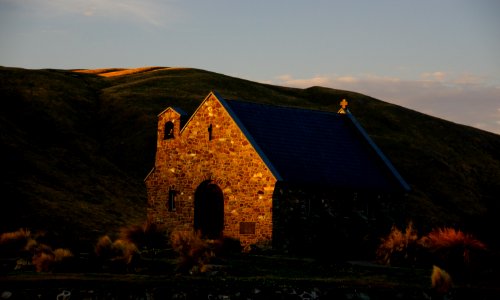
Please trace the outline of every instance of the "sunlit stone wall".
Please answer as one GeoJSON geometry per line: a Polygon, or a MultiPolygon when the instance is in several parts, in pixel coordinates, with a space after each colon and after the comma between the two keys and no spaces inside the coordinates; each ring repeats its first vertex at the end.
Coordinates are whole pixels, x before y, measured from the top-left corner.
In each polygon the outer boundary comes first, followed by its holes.
{"type": "Polygon", "coordinates": [[[177,230],[192,231],[194,227],[194,195],[197,188],[203,181],[210,180],[217,184],[223,192],[224,204],[224,236],[240,239],[243,246],[269,243],[272,238],[272,199],[276,179],[220,102],[214,95],[210,94],[183,128],[181,128],[180,114],[170,108],[161,113],[158,118],[156,162],[154,168],[145,180],[148,194],[148,217],[150,221],[165,225],[172,231],[177,230]],[[173,137],[164,140],[166,122],[173,122],[173,137]],[[169,211],[169,190],[175,191],[175,210],[169,211]],[[255,226],[255,233],[248,232],[248,224],[255,226]]]}

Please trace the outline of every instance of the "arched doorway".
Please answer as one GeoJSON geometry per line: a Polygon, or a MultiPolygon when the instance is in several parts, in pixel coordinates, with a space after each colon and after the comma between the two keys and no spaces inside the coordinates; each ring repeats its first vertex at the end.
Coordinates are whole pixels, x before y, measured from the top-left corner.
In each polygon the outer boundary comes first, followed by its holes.
{"type": "Polygon", "coordinates": [[[202,236],[206,238],[215,239],[221,237],[224,226],[224,202],[222,190],[214,183],[210,180],[206,180],[199,185],[195,192],[194,207],[194,229],[201,232],[202,236]]]}

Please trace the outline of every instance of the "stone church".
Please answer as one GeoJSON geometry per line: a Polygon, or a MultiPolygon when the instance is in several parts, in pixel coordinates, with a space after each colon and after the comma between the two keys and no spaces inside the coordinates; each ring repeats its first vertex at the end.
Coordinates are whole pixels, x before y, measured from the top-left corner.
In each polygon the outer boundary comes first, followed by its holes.
{"type": "Polygon", "coordinates": [[[338,113],[260,104],[238,100],[225,99],[215,92],[210,92],[189,118],[181,109],[169,107],[158,115],[156,160],[154,167],[145,180],[148,196],[148,220],[165,225],[171,231],[199,231],[204,237],[215,239],[223,236],[238,239],[243,246],[256,245],[270,245],[279,249],[314,248],[326,239],[343,239],[345,243],[367,235],[368,223],[376,224],[389,206],[399,201],[410,188],[388,159],[371,139],[347,108],[347,102],[343,100],[338,113]]]}

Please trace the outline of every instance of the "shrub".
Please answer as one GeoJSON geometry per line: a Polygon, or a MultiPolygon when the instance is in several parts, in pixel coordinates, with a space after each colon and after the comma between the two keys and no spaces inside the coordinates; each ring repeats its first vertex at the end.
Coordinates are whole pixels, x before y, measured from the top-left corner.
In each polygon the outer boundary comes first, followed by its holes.
{"type": "Polygon", "coordinates": [[[455,279],[462,280],[472,271],[472,257],[476,254],[487,249],[486,245],[474,237],[474,236],[452,228],[440,228],[432,231],[426,236],[420,239],[419,244],[430,252],[433,256],[436,264],[450,272],[455,279]]]}
{"type": "Polygon", "coordinates": [[[195,273],[202,273],[206,272],[208,263],[210,259],[214,255],[207,242],[202,239],[199,233],[184,231],[176,231],[171,234],[171,244],[174,251],[179,255],[177,269],[179,272],[192,274],[195,273]]]}
{"type": "Polygon", "coordinates": [[[444,270],[434,265],[431,277],[431,281],[432,287],[438,294],[445,294],[451,289],[452,285],[452,279],[450,275],[444,270]]]}
{"type": "Polygon", "coordinates": [[[95,247],[95,254],[99,257],[103,259],[110,259],[114,256],[113,243],[111,239],[108,235],[104,235],[106,236],[102,236],[99,238],[95,247]]]}
{"type": "Polygon", "coordinates": [[[53,253],[49,252],[39,252],[33,256],[32,262],[35,267],[36,272],[46,272],[50,270],[50,268],[54,261],[54,257],[53,253]]]}
{"type": "Polygon", "coordinates": [[[463,258],[463,262],[467,264],[470,263],[470,259],[471,251],[476,250],[486,250],[486,245],[470,234],[466,234],[462,231],[451,228],[441,228],[430,232],[427,236],[424,237],[418,242],[423,246],[433,252],[445,249],[456,249],[460,251],[463,258]]]}
{"type": "Polygon", "coordinates": [[[12,268],[16,270],[21,270],[28,269],[32,268],[32,258],[34,253],[37,246],[37,241],[33,237],[30,230],[26,229],[20,229],[14,232],[8,232],[0,234],[0,257],[4,258],[11,259],[13,263],[12,265],[7,265],[8,268],[12,268]]]}
{"type": "Polygon", "coordinates": [[[97,243],[95,247],[95,253],[97,257],[101,259],[104,264],[108,264],[115,270],[124,270],[129,271],[133,270],[138,254],[138,250],[135,244],[127,240],[118,239],[113,242],[109,236],[106,235],[99,238],[97,243]]]}
{"type": "Polygon", "coordinates": [[[64,270],[64,264],[68,263],[73,256],[71,250],[59,248],[53,251],[48,245],[40,244],[37,248],[35,253],[32,259],[32,264],[34,265],[37,272],[49,272],[63,268],[64,270]]]}
{"type": "MultiPolygon", "coordinates": [[[[264,241],[266,242],[261,242],[259,243],[246,245],[243,250],[243,252],[253,254],[268,254],[266,255],[272,254],[274,249],[273,249],[271,241],[264,241]]],[[[324,259],[327,251],[331,256],[331,254],[333,250],[330,249],[330,245],[327,245],[327,246],[323,248],[321,253],[319,258],[324,259]]]]}
{"type": "Polygon", "coordinates": [[[55,250],[54,251],[54,260],[57,264],[58,263],[62,262],[69,258],[72,258],[73,256],[72,252],[68,249],[59,248],[55,250]]]}
{"type": "Polygon", "coordinates": [[[228,256],[241,253],[243,249],[243,248],[239,239],[228,237],[222,237],[222,238],[215,241],[214,240],[214,244],[215,250],[214,251],[216,256],[228,256]]]}
{"type": "Polygon", "coordinates": [[[30,250],[36,242],[31,236],[31,232],[27,229],[19,229],[18,231],[12,232],[2,233],[0,236],[0,256],[5,257],[19,256],[22,252],[30,250]]]}
{"type": "Polygon", "coordinates": [[[136,245],[126,240],[118,239],[113,242],[113,246],[112,246],[116,254],[117,255],[111,259],[114,261],[121,262],[128,266],[129,266],[133,263],[135,258],[138,253],[138,250],[136,245]]]}
{"type": "Polygon", "coordinates": [[[146,222],[143,226],[136,225],[132,226],[121,229],[120,235],[120,239],[136,245],[139,250],[146,251],[152,251],[153,255],[161,249],[165,249],[168,245],[168,235],[166,230],[160,227],[154,223],[146,222]]]}
{"type": "Polygon", "coordinates": [[[18,241],[25,241],[31,237],[31,232],[27,229],[22,229],[22,228],[17,231],[13,232],[9,232],[3,233],[0,236],[0,244],[6,244],[18,241]]]}
{"type": "Polygon", "coordinates": [[[388,265],[403,265],[414,264],[416,260],[416,250],[418,238],[417,232],[414,228],[412,222],[409,222],[404,232],[394,226],[392,227],[390,232],[387,237],[383,238],[376,252],[377,260],[382,263],[388,265]]]}

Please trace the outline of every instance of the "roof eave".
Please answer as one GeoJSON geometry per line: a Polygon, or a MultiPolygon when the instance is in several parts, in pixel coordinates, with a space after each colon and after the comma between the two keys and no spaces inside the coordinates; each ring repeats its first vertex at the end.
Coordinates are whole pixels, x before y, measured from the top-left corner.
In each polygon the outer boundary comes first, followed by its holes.
{"type": "Polygon", "coordinates": [[[412,189],[409,185],[400,174],[391,162],[385,155],[381,150],[369,136],[367,133],[359,123],[355,117],[347,110],[346,115],[358,131],[360,133],[370,146],[381,159],[384,163],[391,173],[396,179],[402,188],[406,192],[408,192],[412,189]]]}
{"type": "Polygon", "coordinates": [[[158,117],[166,112],[166,111],[171,110],[180,116],[187,116],[187,113],[185,111],[178,107],[174,107],[170,106],[165,109],[157,115],[158,117]]]}

